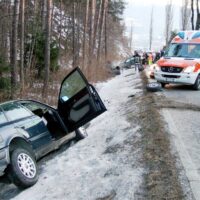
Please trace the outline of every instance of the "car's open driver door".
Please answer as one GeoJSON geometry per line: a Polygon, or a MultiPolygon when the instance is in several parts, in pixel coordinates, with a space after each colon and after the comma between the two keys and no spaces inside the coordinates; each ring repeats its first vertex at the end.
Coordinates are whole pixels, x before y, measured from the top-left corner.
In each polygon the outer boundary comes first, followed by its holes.
{"type": "Polygon", "coordinates": [[[97,92],[93,86],[89,84],[85,77],[79,68],[75,68],[72,72],[65,77],[61,85],[58,102],[58,111],[65,124],[70,132],[73,131],[81,126],[82,126],[96,117],[106,111],[106,107],[104,105],[97,92]]]}

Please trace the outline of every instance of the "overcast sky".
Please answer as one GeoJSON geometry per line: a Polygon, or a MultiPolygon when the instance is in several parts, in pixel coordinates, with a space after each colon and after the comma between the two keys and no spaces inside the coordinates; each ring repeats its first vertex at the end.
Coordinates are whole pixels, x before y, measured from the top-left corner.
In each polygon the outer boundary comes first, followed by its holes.
{"type": "MultiPolygon", "coordinates": [[[[124,14],[124,18],[127,28],[127,34],[131,35],[130,34],[130,28],[132,23],[133,25],[133,45],[134,49],[143,49],[147,50],[149,47],[149,29],[151,10],[153,6],[153,36],[152,49],[157,50],[161,49],[164,44],[165,15],[165,6],[169,0],[126,0],[127,3],[126,8],[124,14]]],[[[182,4],[182,0],[171,0],[174,5],[173,31],[174,30],[180,30],[180,8],[182,4]]]]}

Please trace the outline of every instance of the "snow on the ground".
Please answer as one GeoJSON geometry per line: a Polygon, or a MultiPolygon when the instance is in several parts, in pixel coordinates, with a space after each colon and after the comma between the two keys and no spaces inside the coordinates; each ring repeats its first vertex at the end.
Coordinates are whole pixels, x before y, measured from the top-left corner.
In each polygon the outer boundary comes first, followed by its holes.
{"type": "Polygon", "coordinates": [[[142,183],[142,177],[144,170],[138,161],[141,158],[140,151],[136,150],[133,153],[133,148],[125,142],[130,138],[140,138],[139,128],[136,124],[135,127],[126,120],[126,112],[125,108],[129,99],[128,96],[134,94],[141,90],[133,88],[140,82],[139,74],[134,74],[133,69],[122,72],[124,73],[104,83],[99,83],[97,86],[98,91],[106,106],[108,111],[103,114],[92,121],[90,127],[87,129],[89,136],[85,139],[77,143],[59,155],[43,164],[42,168],[43,170],[37,183],[37,184],[30,188],[25,190],[12,199],[17,200],[22,200],[26,199],[31,200],[50,200],[54,199],[61,200],[93,200],[107,196],[112,195],[118,200],[127,200],[134,199],[135,194],[142,183]]]}

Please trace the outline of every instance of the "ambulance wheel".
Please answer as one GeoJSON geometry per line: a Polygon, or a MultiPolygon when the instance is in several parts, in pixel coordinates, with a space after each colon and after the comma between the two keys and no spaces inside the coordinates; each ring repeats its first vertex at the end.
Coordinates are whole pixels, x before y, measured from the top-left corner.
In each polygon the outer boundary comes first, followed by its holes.
{"type": "Polygon", "coordinates": [[[193,89],[196,90],[200,90],[200,73],[197,77],[197,78],[194,85],[193,84],[193,89]]]}

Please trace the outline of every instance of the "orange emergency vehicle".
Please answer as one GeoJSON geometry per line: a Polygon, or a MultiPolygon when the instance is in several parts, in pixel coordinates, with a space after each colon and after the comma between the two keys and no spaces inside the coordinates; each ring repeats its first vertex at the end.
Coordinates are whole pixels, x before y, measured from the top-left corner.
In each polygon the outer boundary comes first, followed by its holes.
{"type": "Polygon", "coordinates": [[[181,84],[192,85],[195,90],[200,90],[200,31],[182,31],[177,34],[173,39],[170,44],[163,57],[157,61],[155,68],[154,75],[156,80],[161,83],[163,87],[167,84],[172,83],[177,84],[181,84]]]}

